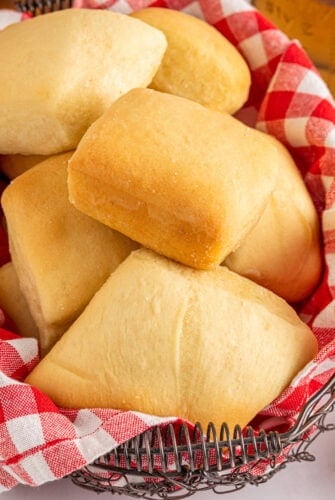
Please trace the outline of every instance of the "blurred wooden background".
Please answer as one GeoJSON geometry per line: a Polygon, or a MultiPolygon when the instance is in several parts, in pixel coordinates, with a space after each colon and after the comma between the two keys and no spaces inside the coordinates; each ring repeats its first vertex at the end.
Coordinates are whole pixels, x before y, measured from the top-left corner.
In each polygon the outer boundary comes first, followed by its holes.
{"type": "Polygon", "coordinates": [[[8,8],[13,9],[15,9],[15,5],[14,0],[0,0],[0,9],[8,8]]]}

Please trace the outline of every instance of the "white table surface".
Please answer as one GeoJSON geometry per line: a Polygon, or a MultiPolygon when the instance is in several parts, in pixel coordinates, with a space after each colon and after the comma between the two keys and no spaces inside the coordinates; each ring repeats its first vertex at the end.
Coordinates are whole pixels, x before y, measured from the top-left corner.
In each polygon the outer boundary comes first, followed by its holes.
{"type": "MultiPolygon", "coordinates": [[[[322,434],[309,449],[316,457],[316,461],[289,464],[287,468],[281,471],[265,484],[258,486],[248,486],[241,490],[224,497],[239,500],[335,500],[335,431],[322,434]]],[[[81,500],[93,500],[99,498],[107,498],[111,495],[107,493],[98,496],[93,492],[86,491],[81,488],[74,486],[69,479],[46,484],[37,488],[32,488],[19,486],[10,491],[1,495],[1,500],[58,500],[62,499],[81,500]]],[[[212,493],[197,493],[195,499],[200,500],[221,498],[212,493]]],[[[129,497],[119,495],[118,499],[125,500],[129,497]]]]}

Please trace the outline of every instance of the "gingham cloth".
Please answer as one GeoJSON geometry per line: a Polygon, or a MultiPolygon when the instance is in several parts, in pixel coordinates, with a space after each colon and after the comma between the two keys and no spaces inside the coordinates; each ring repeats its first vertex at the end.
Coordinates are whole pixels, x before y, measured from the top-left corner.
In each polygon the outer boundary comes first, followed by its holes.
{"type": "MultiPolygon", "coordinates": [[[[126,13],[150,5],[179,9],[204,19],[213,25],[238,47],[250,66],[253,82],[249,101],[238,114],[239,118],[278,137],[289,149],[301,170],[320,215],[324,242],[325,269],[322,282],[314,294],[300,309],[301,317],[311,326],[319,341],[319,354],[296,378],[280,397],[260,413],[252,422],[256,427],[288,429],[293,423],[299,411],[308,398],[325,383],[335,371],[335,107],[327,88],[297,42],[292,42],[248,4],[241,0],[201,0],[193,2],[185,0],[156,1],[134,0],[104,1],[98,0],[77,0],[76,7],[98,7],[126,13]]],[[[111,410],[65,410],[57,408],[43,393],[21,382],[38,361],[36,340],[17,337],[4,329],[0,330],[0,442],[0,491],[8,490],[19,483],[35,486],[64,476],[84,466],[123,442],[156,424],[174,420],[148,416],[134,412],[123,412],[111,410]]],[[[20,15],[3,11],[0,14],[0,26],[19,20],[20,15]]],[[[0,245],[2,264],[9,259],[3,233],[0,234],[0,245]]],[[[1,314],[2,327],[6,328],[6,317],[1,314]]]]}

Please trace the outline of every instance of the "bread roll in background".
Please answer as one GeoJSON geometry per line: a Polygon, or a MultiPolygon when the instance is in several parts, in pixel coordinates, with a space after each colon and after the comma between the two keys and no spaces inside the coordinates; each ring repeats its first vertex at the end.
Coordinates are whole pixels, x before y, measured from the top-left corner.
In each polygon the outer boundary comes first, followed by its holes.
{"type": "Polygon", "coordinates": [[[124,236],[78,211],[68,202],[67,179],[67,166],[71,153],[49,158],[15,179],[5,190],[2,196],[2,204],[7,223],[11,256],[17,274],[21,289],[28,303],[32,316],[38,327],[40,346],[43,355],[52,346],[82,311],[94,294],[101,286],[111,273],[128,255],[138,245],[124,236]]]}
{"type": "Polygon", "coordinates": [[[17,328],[16,333],[18,333],[25,337],[33,337],[38,338],[38,329],[32,317],[26,300],[20,289],[18,279],[13,264],[10,262],[0,267],[0,308],[6,312],[17,328]]]}
{"type": "Polygon", "coordinates": [[[275,188],[270,196],[268,204],[259,221],[246,237],[239,248],[228,256],[224,264],[234,271],[249,278],[279,295],[290,302],[296,302],[305,299],[313,290],[320,280],[322,271],[322,257],[321,240],[318,216],[316,210],[299,171],[290,155],[283,145],[273,137],[268,136],[272,141],[278,152],[276,159],[278,167],[278,178],[275,188]]]}
{"type": "Polygon", "coordinates": [[[37,164],[47,159],[47,156],[39,155],[18,155],[4,155],[0,156],[0,169],[9,179],[13,179],[31,168],[37,164]]]}
{"type": "Polygon", "coordinates": [[[250,72],[246,63],[236,48],[213,27],[201,20],[179,11],[155,7],[133,12],[131,16],[141,20],[160,30],[166,35],[168,46],[162,62],[150,86],[153,89],[185,97],[217,111],[232,113],[236,112],[247,100],[251,81],[250,72]]]}
{"type": "Polygon", "coordinates": [[[218,426],[225,420],[231,427],[235,424],[245,425],[266,405],[279,395],[301,368],[314,357],[317,351],[317,342],[312,332],[283,300],[256,284],[220,266],[210,271],[198,271],[168,260],[144,248],[131,254],[111,276],[97,293],[79,318],[28,377],[26,381],[50,396],[57,405],[70,408],[107,407],[125,410],[135,410],[160,416],[179,416],[194,422],[198,420],[205,426],[211,420],[218,426]]]}
{"type": "Polygon", "coordinates": [[[74,149],[86,130],[118,97],[135,87],[146,87],[151,81],[160,63],[167,45],[165,37],[160,31],[136,19],[104,10],[80,9],[68,9],[40,16],[23,23],[12,24],[0,32],[0,65],[1,69],[0,88],[0,154],[49,155],[74,149]]]}
{"type": "Polygon", "coordinates": [[[276,181],[277,170],[275,160],[276,150],[272,142],[263,134],[244,125],[229,115],[215,112],[187,99],[147,89],[134,89],[114,103],[108,111],[91,126],[81,141],[69,164],[69,197],[75,207],[155,251],[192,267],[205,269],[221,263],[226,256],[236,249],[259,219],[264,210],[276,181]]]}

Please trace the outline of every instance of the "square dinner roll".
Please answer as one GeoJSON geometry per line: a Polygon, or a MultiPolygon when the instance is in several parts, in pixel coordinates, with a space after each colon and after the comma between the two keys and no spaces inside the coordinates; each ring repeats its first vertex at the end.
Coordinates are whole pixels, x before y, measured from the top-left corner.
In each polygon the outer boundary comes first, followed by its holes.
{"type": "Polygon", "coordinates": [[[199,421],[205,426],[212,420],[218,427],[225,420],[231,427],[236,424],[244,426],[262,409],[281,393],[294,377],[317,353],[317,342],[312,332],[285,301],[251,281],[220,266],[210,271],[195,270],[171,261],[145,249],[141,249],[132,253],[116,270],[96,294],[82,314],[29,376],[26,381],[44,392],[59,406],[73,408],[101,407],[137,411],[160,416],[178,416],[193,422],[199,421]]]}
{"type": "Polygon", "coordinates": [[[32,316],[38,327],[40,346],[43,354],[51,347],[82,311],[94,294],[101,286],[111,273],[128,255],[138,245],[126,237],[78,211],[68,202],[67,179],[67,166],[71,153],[51,157],[18,177],[6,188],[2,196],[2,205],[6,218],[9,237],[10,251],[21,289],[28,303],[32,316]]]}
{"type": "Polygon", "coordinates": [[[274,189],[270,196],[268,204],[259,221],[245,238],[238,249],[229,255],[224,263],[230,269],[251,279],[293,303],[303,300],[311,293],[321,278],[323,266],[320,229],[318,214],[298,169],[290,155],[283,145],[273,137],[267,136],[273,143],[277,150],[278,178],[274,189]]]}
{"type": "Polygon", "coordinates": [[[195,101],[214,110],[233,114],[245,103],[248,97],[251,81],[250,72],[246,62],[235,46],[230,43],[218,30],[204,21],[195,17],[176,10],[155,7],[139,10],[130,15],[135,18],[139,19],[160,30],[166,35],[168,46],[161,64],[150,85],[152,89],[181,96],[195,101]]]}
{"type": "Polygon", "coordinates": [[[206,269],[220,264],[227,255],[237,248],[263,213],[275,184],[277,174],[276,149],[264,134],[248,127],[229,115],[210,110],[190,100],[149,89],[134,89],[114,103],[106,113],[91,126],[84,136],[69,163],[69,197],[75,207],[100,221],[161,254],[195,268],[206,269]]]}
{"type": "Polygon", "coordinates": [[[31,315],[26,299],[21,291],[16,273],[13,264],[10,262],[0,267],[0,306],[14,323],[17,329],[16,333],[18,333],[25,337],[33,337],[38,338],[38,329],[31,315]]]}
{"type": "Polygon", "coordinates": [[[30,154],[49,155],[74,149],[87,128],[118,98],[132,88],[145,87],[149,84],[158,68],[167,45],[165,37],[160,31],[137,19],[105,10],[79,9],[68,9],[51,13],[9,26],[0,32],[0,66],[1,70],[0,87],[0,154],[30,154]]]}

